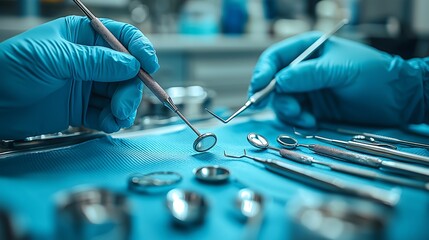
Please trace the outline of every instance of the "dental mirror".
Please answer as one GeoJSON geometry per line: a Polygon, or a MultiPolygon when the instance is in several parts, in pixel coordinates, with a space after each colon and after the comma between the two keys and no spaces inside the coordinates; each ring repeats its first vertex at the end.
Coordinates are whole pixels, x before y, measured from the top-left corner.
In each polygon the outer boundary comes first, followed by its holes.
{"type": "Polygon", "coordinates": [[[254,133],[249,133],[247,137],[248,142],[253,146],[257,148],[263,149],[267,149],[269,146],[268,140],[267,140],[261,135],[254,133]]]}
{"type": "Polygon", "coordinates": [[[217,138],[215,134],[211,133],[202,133],[204,134],[199,134],[195,141],[194,142],[193,147],[195,151],[199,152],[203,152],[207,151],[212,148],[216,144],[217,140],[217,138]]]}
{"type": "Polygon", "coordinates": [[[203,196],[195,192],[186,190],[178,189],[173,189],[168,192],[166,198],[166,204],[169,211],[175,223],[181,226],[189,226],[201,223],[204,219],[208,206],[207,202],[203,196]]]}
{"type": "Polygon", "coordinates": [[[294,149],[299,146],[298,141],[294,138],[287,135],[279,135],[277,138],[277,142],[284,147],[288,149],[294,149]]]}
{"type": "Polygon", "coordinates": [[[226,168],[219,166],[215,165],[213,166],[207,166],[201,167],[194,169],[194,174],[197,179],[204,182],[215,183],[221,183],[225,182],[229,179],[230,175],[230,171],[226,168]]]}

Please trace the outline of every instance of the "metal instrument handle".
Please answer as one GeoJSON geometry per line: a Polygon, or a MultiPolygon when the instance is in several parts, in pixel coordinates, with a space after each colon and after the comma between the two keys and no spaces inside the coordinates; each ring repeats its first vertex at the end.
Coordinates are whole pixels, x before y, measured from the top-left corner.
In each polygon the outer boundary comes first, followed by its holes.
{"type": "Polygon", "coordinates": [[[285,149],[280,149],[279,152],[282,157],[286,158],[299,163],[310,165],[313,163],[314,159],[313,157],[300,153],[293,151],[285,149]]]}
{"type": "Polygon", "coordinates": [[[373,167],[377,167],[381,166],[381,164],[382,160],[376,157],[369,156],[349,151],[346,151],[331,147],[315,144],[311,144],[307,146],[310,147],[308,148],[319,154],[335,158],[340,160],[344,160],[350,162],[373,167]]]}
{"type": "Polygon", "coordinates": [[[391,137],[381,135],[369,133],[362,133],[361,135],[374,138],[376,140],[389,143],[399,144],[408,146],[412,147],[429,148],[429,145],[427,144],[426,144],[415,142],[404,140],[399,139],[391,137]]]}
{"type": "Polygon", "coordinates": [[[262,89],[257,92],[256,92],[250,97],[249,97],[248,101],[252,103],[252,104],[259,101],[261,99],[270,94],[270,92],[274,89],[276,84],[276,80],[274,79],[272,79],[268,85],[262,89]]]}
{"type": "Polygon", "coordinates": [[[348,141],[346,147],[349,149],[369,154],[381,156],[397,160],[402,161],[421,164],[429,165],[429,158],[424,156],[419,155],[400,151],[381,147],[366,144],[352,141],[348,141]]]}
{"type": "Polygon", "coordinates": [[[409,175],[416,175],[429,179],[429,169],[428,169],[424,167],[416,166],[404,163],[389,161],[383,161],[381,165],[381,169],[384,169],[409,175]]]}
{"type": "MultiPolygon", "coordinates": [[[[104,40],[115,50],[121,52],[126,53],[131,55],[130,53],[119,41],[103,24],[98,18],[94,18],[91,20],[91,24],[96,32],[101,35],[104,40]]],[[[163,88],[143,69],[141,67],[138,73],[138,76],[141,80],[152,92],[162,103],[166,104],[166,100],[170,98],[163,88]]],[[[172,110],[174,111],[178,109],[173,109],[167,104],[166,106],[172,110]]]]}
{"type": "Polygon", "coordinates": [[[349,194],[365,198],[390,206],[394,206],[399,199],[399,195],[394,192],[381,189],[366,185],[355,183],[349,183],[337,178],[297,167],[287,163],[275,160],[267,160],[264,165],[267,169],[271,171],[289,178],[304,182],[311,185],[327,190],[336,192],[340,192],[344,194],[349,194]]]}

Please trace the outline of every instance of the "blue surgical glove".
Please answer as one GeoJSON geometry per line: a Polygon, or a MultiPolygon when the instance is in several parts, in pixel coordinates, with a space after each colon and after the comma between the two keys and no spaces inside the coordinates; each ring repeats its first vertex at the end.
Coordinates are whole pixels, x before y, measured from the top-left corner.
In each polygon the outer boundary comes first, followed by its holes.
{"type": "MultiPolygon", "coordinates": [[[[319,38],[322,34],[313,32],[298,35],[272,46],[262,54],[255,68],[249,91],[249,95],[266,86],[271,79],[275,78],[277,83],[273,96],[269,98],[278,118],[289,124],[302,127],[315,127],[318,120],[335,122],[384,126],[399,126],[411,123],[428,122],[429,70],[429,59],[414,59],[406,61],[397,56],[392,56],[365,45],[336,37],[332,37],[309,59],[294,66],[288,66],[296,57],[319,38]]],[[[264,107],[268,101],[264,102],[255,107],[264,107]]]]}
{"type": "Polygon", "coordinates": [[[110,133],[132,125],[142,96],[143,84],[136,76],[140,67],[151,73],[155,72],[159,67],[154,48],[147,38],[136,28],[128,24],[116,22],[111,20],[101,19],[103,23],[119,40],[129,50],[133,56],[112,50],[109,46],[92,28],[86,17],[70,16],[49,22],[0,43],[0,139],[19,139],[30,136],[56,132],[66,129],[70,126],[85,127],[104,131],[110,133]]]}

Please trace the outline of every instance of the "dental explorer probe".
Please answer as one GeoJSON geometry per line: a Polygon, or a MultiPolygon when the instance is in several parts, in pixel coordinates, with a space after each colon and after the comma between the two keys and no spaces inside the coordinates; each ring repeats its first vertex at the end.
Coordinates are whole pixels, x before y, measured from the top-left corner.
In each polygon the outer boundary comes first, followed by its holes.
{"type": "MultiPolygon", "coordinates": [[[[227,123],[254,104],[258,102],[267,96],[270,92],[274,90],[276,84],[276,80],[274,77],[267,86],[260,90],[256,92],[251,96],[248,99],[243,106],[234,113],[228,118],[225,120],[213,112],[206,108],[206,111],[219,120],[224,123],[227,123]]],[[[348,23],[348,19],[343,19],[329,32],[325,33],[289,64],[289,66],[293,66],[301,62],[311,55],[314,51],[318,49],[325,41],[346,24],[348,23]]]]}
{"type": "MultiPolygon", "coordinates": [[[[140,79],[165,106],[175,113],[185,122],[187,126],[191,128],[198,136],[193,145],[194,149],[199,152],[203,152],[208,150],[214,146],[217,142],[217,138],[215,134],[211,133],[206,133],[202,134],[195,128],[192,125],[179,110],[172,100],[170,96],[166,92],[144,69],[140,68],[138,75],[140,79]]],[[[89,19],[92,26],[97,33],[101,35],[106,42],[115,50],[121,52],[126,53],[131,55],[130,53],[119,41],[103,24],[98,18],[97,19],[80,0],[73,0],[76,4],[81,10],[89,19]]]]}
{"type": "Polygon", "coordinates": [[[268,170],[288,178],[297,180],[316,187],[326,190],[361,197],[393,207],[399,200],[400,196],[400,192],[386,190],[367,185],[352,182],[348,182],[333,176],[314,171],[307,170],[285,162],[271,159],[264,159],[248,155],[244,149],[244,154],[239,156],[231,155],[227,154],[224,150],[224,156],[232,158],[248,158],[260,163],[268,170]]]}

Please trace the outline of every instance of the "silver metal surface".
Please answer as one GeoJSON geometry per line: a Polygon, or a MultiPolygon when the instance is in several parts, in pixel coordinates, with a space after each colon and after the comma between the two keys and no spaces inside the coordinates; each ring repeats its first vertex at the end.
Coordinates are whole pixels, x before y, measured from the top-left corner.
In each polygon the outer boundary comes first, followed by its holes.
{"type": "Polygon", "coordinates": [[[78,187],[68,191],[64,191],[57,194],[55,199],[56,203],[56,239],[68,240],[83,239],[92,239],[125,240],[130,238],[131,226],[130,208],[126,196],[119,193],[116,193],[106,189],[89,187],[78,187]]]}
{"type": "MultiPolygon", "coordinates": [[[[386,148],[374,146],[356,142],[350,141],[345,141],[327,138],[316,135],[307,135],[302,133],[295,130],[294,133],[300,136],[307,138],[312,138],[351,150],[368,154],[378,156],[409,162],[418,163],[423,163],[427,162],[429,158],[424,156],[408,153],[386,148]]],[[[413,177],[424,178],[425,180],[429,179],[429,172],[427,168],[420,165],[415,165],[406,163],[389,161],[384,160],[380,158],[367,158],[360,161],[352,161],[352,159],[347,159],[348,161],[368,166],[382,169],[408,175],[408,176],[413,177]]]]}
{"type": "Polygon", "coordinates": [[[203,195],[196,192],[180,189],[173,189],[168,192],[166,196],[166,204],[169,211],[175,223],[180,226],[186,227],[191,226],[202,223],[205,217],[208,208],[208,204],[203,195]]]}
{"type": "MultiPolygon", "coordinates": [[[[219,116],[218,116],[213,112],[207,109],[206,110],[212,115],[223,123],[227,123],[254,104],[258,102],[264,98],[268,95],[274,90],[276,83],[276,79],[272,79],[268,85],[262,89],[256,92],[251,96],[249,98],[244,105],[229,117],[225,120],[219,116]]],[[[304,60],[308,57],[316,50],[328,39],[343,26],[348,23],[348,19],[343,19],[329,32],[324,34],[311,45],[295,59],[288,66],[293,66],[299,63],[304,60]]]]}
{"type": "MultiPolygon", "coordinates": [[[[319,165],[330,168],[330,170],[340,172],[357,176],[365,178],[377,180],[394,184],[398,185],[411,187],[424,190],[429,191],[429,182],[424,182],[412,180],[402,177],[386,175],[381,174],[367,169],[349,166],[337,163],[332,163],[320,161],[321,160],[312,159],[311,162],[306,162],[300,161],[299,163],[310,165],[319,165]]],[[[292,149],[301,146],[309,149],[321,155],[327,156],[332,158],[337,159],[354,162],[365,161],[369,158],[373,158],[372,157],[344,150],[313,144],[299,144],[297,140],[287,135],[279,135],[277,140],[281,145],[292,149]]]]}
{"type": "Polygon", "coordinates": [[[333,176],[301,168],[281,161],[270,159],[264,159],[247,155],[246,151],[241,155],[231,155],[224,152],[224,156],[232,158],[248,158],[260,163],[263,164],[266,169],[287,178],[291,178],[322,189],[338,193],[347,194],[367,199],[376,202],[381,203],[387,206],[392,207],[396,205],[400,198],[400,192],[391,190],[387,190],[363,184],[345,181],[333,176]]]}
{"type": "Polygon", "coordinates": [[[255,239],[260,239],[259,235],[262,225],[264,218],[265,200],[263,196],[259,193],[252,190],[248,188],[245,188],[238,191],[235,200],[235,206],[238,211],[239,215],[245,222],[245,227],[243,235],[241,239],[251,240],[255,239]]]}
{"type": "Polygon", "coordinates": [[[214,183],[223,183],[227,181],[229,179],[230,175],[230,171],[226,168],[216,165],[212,165],[214,166],[205,166],[196,168],[193,172],[196,178],[201,181],[205,182],[214,183]]]}
{"type": "Polygon", "coordinates": [[[286,238],[296,240],[301,239],[324,240],[359,240],[363,239],[372,240],[386,239],[386,229],[390,222],[392,212],[391,210],[364,200],[347,198],[342,196],[322,196],[303,192],[295,195],[286,205],[286,210],[287,218],[290,219],[290,235],[286,238]]]}
{"type": "Polygon", "coordinates": [[[341,128],[335,129],[337,132],[347,134],[356,135],[352,138],[360,138],[365,137],[365,139],[374,139],[372,140],[388,143],[397,144],[410,147],[415,147],[429,149],[429,144],[426,144],[417,142],[409,141],[391,137],[386,136],[377,134],[362,132],[355,131],[341,128]]]}
{"type": "Polygon", "coordinates": [[[170,171],[157,171],[159,172],[154,172],[146,174],[142,174],[138,173],[130,175],[128,178],[128,188],[133,191],[139,192],[150,193],[153,191],[161,191],[175,186],[182,181],[182,177],[179,173],[170,171]]]}
{"type": "MultiPolygon", "coordinates": [[[[208,150],[216,144],[216,141],[209,141],[214,145],[210,146],[204,145],[204,148],[195,148],[203,145],[198,145],[205,137],[210,136],[211,139],[214,134],[212,133],[203,136],[185,117],[179,110],[177,106],[173,102],[171,98],[165,90],[153,79],[151,75],[141,68],[138,73],[138,76],[140,79],[164,105],[164,106],[168,108],[183,120],[188,127],[198,135],[197,139],[194,143],[194,150],[200,152],[208,150]]],[[[84,5],[80,0],[73,0],[90,20],[91,21],[91,25],[96,32],[101,35],[106,42],[114,49],[118,51],[130,54],[130,53],[108,29],[102,24],[100,20],[93,15],[84,5]]]]}

